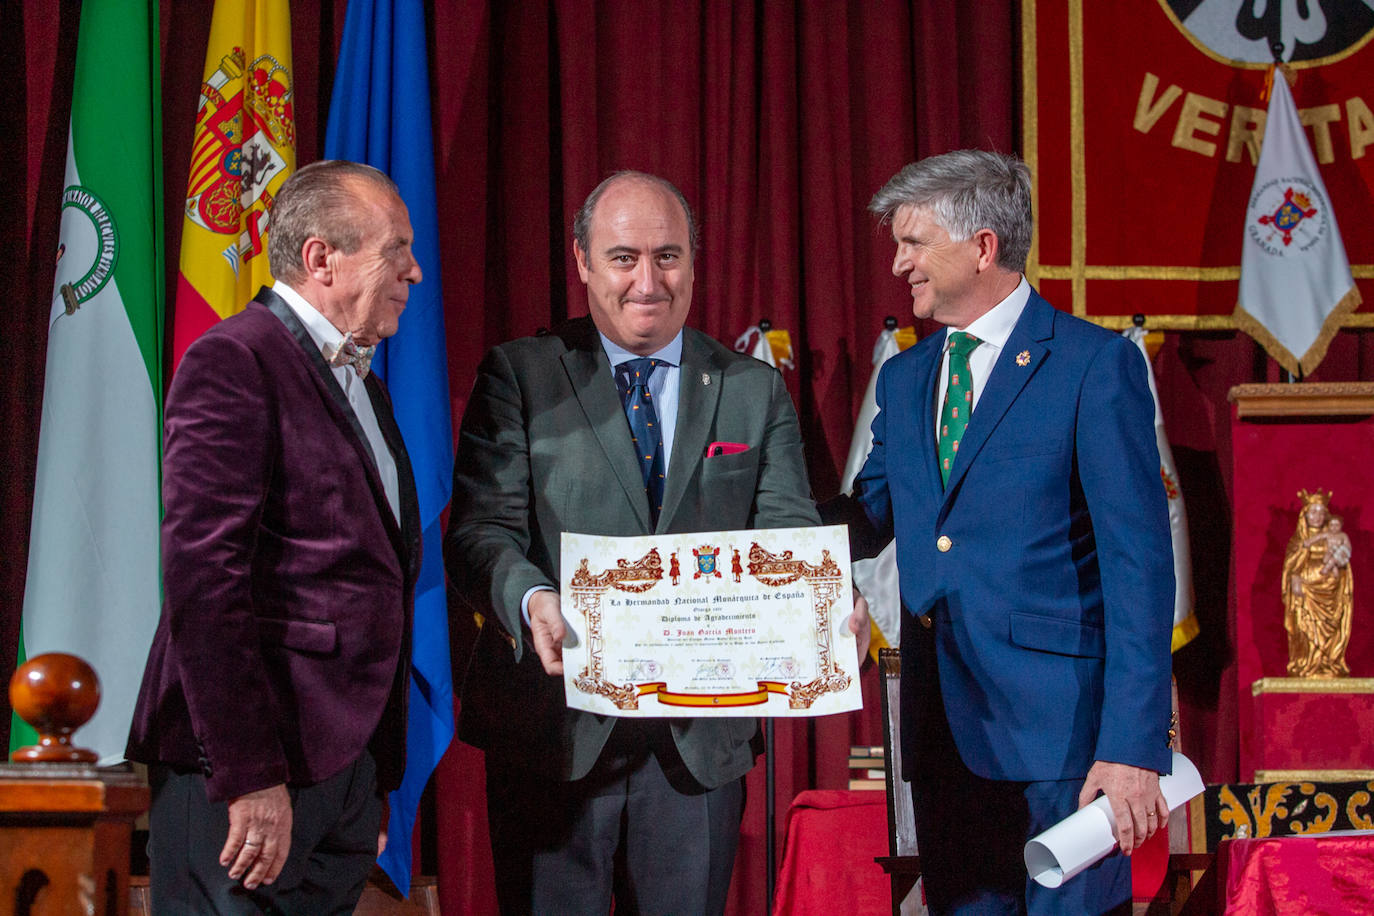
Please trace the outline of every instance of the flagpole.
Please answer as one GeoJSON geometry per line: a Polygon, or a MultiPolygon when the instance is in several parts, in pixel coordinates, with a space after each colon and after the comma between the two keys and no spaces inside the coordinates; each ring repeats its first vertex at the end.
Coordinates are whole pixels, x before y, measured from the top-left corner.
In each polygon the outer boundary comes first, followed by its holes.
{"type": "Polygon", "coordinates": [[[766,835],[765,840],[766,862],[766,913],[772,913],[776,882],[775,861],[775,829],[776,811],[775,788],[775,761],[774,752],[775,720],[770,717],[765,719],[765,778],[766,782],[765,803],[766,835]]]}

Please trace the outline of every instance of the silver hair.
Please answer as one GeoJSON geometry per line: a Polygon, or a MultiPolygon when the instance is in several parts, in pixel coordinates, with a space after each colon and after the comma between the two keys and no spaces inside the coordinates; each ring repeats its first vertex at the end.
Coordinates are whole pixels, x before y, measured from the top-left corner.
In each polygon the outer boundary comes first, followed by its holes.
{"type": "Polygon", "coordinates": [[[691,251],[694,255],[698,244],[698,229],[694,214],[683,193],[672,183],[658,176],[635,170],[622,170],[613,173],[596,186],[575,214],[572,226],[573,238],[584,253],[588,252],[590,226],[594,211],[601,198],[611,185],[622,179],[635,179],[655,185],[671,193],[683,208],[687,224],[689,245],[691,251]]]}
{"type": "Polygon", "coordinates": [[[1015,156],[979,150],[960,150],[926,158],[905,166],[876,193],[869,204],[869,210],[879,216],[881,222],[888,223],[898,208],[905,206],[930,209],[939,224],[955,242],[966,240],[981,228],[990,229],[998,238],[997,265],[1005,270],[1023,272],[1030,251],[1032,230],[1031,179],[1029,168],[1015,156]]]}
{"type": "Polygon", "coordinates": [[[345,160],[321,160],[305,166],[293,173],[282,185],[273,202],[268,238],[269,265],[274,276],[288,283],[299,282],[306,276],[301,254],[304,243],[309,237],[318,237],[345,254],[355,253],[361,245],[366,228],[359,206],[357,183],[366,182],[400,197],[399,188],[389,176],[372,166],[345,160]]]}

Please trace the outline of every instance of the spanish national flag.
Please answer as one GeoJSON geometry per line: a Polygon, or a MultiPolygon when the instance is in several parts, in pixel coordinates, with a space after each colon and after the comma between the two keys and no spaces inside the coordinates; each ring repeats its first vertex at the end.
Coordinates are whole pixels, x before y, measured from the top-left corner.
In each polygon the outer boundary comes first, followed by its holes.
{"type": "Polygon", "coordinates": [[[173,372],[188,345],[213,324],[241,310],[262,286],[271,284],[266,248],[274,196],[295,166],[295,128],[288,0],[215,0],[197,117],[185,203],[173,329],[173,372]]]}

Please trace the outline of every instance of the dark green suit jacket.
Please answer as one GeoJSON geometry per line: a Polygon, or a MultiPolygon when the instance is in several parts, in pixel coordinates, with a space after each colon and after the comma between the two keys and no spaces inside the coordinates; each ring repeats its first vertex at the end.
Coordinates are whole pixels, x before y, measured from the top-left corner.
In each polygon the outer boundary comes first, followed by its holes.
{"type": "MultiPolygon", "coordinates": [[[[649,507],[611,367],[590,318],[571,321],[554,333],[518,340],[493,348],[483,360],[462,424],[455,465],[454,494],[444,553],[451,582],[460,596],[486,619],[465,675],[459,737],[501,759],[565,781],[580,778],[592,768],[615,722],[613,718],[566,709],[562,680],[545,674],[521,620],[521,599],[532,586],[559,587],[560,534],[565,531],[613,536],[650,535],[649,507]]],[[[688,328],[684,332],[678,414],[658,533],[806,526],[820,523],[810,494],[796,412],[777,370],[688,328]],[[707,446],[718,441],[747,444],[747,451],[707,458],[707,446]]],[[[740,776],[753,766],[756,720],[749,718],[677,719],[669,723],[681,757],[697,780],[710,789],[740,776]]]]}

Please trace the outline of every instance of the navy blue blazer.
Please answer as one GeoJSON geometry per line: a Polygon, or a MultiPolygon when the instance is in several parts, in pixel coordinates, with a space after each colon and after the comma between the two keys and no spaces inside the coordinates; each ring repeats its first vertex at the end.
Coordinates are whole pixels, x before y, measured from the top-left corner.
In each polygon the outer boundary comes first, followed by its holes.
{"type": "MultiPolygon", "coordinates": [[[[903,627],[920,626],[917,615],[933,615],[939,683],[951,732],[965,765],[984,778],[1033,781],[1081,778],[1096,759],[1169,772],[1170,642],[1175,589],[1166,498],[1162,485],[1145,364],[1135,344],[1110,331],[1058,311],[1034,291],[984,386],[944,488],[941,483],[934,442],[934,407],[945,334],[934,334],[887,362],[879,375],[873,449],[855,483],[854,494],[880,535],[897,537],[903,627]]],[[[905,719],[921,705],[904,703],[903,752],[908,778],[920,766],[915,723],[905,719]]],[[[932,675],[904,653],[901,678],[920,680],[932,675]]]]}

